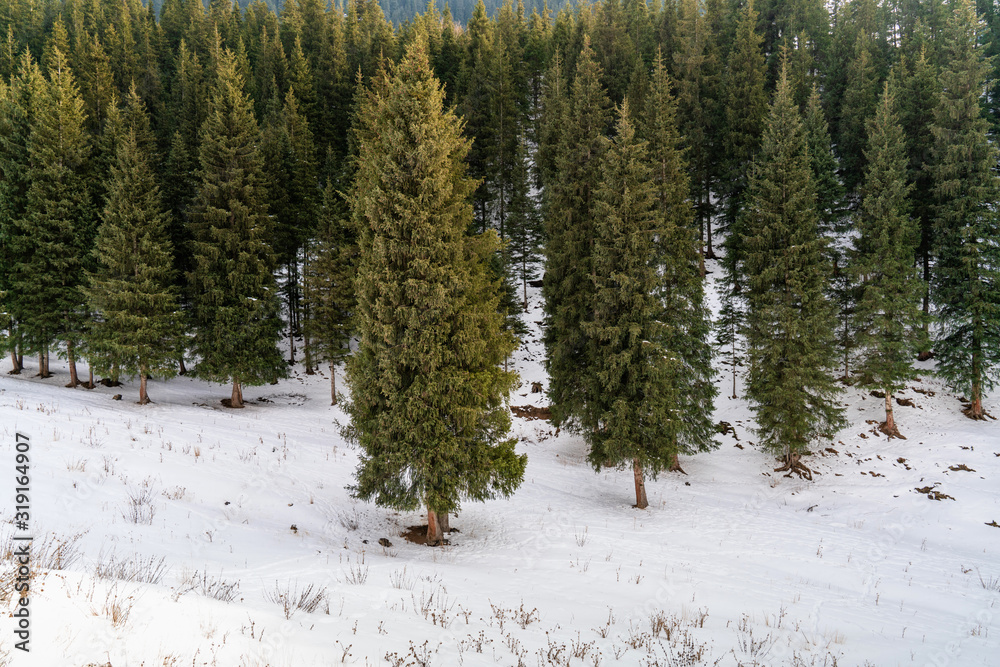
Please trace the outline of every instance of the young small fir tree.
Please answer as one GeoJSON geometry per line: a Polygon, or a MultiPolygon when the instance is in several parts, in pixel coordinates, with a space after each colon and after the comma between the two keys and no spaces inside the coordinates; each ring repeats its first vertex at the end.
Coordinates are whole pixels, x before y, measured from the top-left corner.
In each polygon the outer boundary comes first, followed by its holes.
{"type": "Polygon", "coordinates": [[[911,361],[923,335],[920,299],[924,290],[913,261],[918,235],[915,221],[909,216],[906,145],[896,109],[895,95],[887,82],[874,116],[870,122],[865,174],[860,186],[861,203],[856,218],[857,237],[850,258],[850,272],[859,295],[852,318],[860,355],[856,370],[862,387],[879,390],[885,393],[885,419],[880,429],[891,437],[900,437],[895,421],[892,404],[893,395],[917,374],[911,361]]]}
{"type": "Polygon", "coordinates": [[[352,317],[356,308],[354,277],[357,261],[357,242],[355,230],[349,219],[350,213],[330,182],[324,190],[321,216],[316,236],[309,244],[306,253],[304,294],[309,317],[304,322],[311,344],[311,354],[328,363],[331,376],[331,404],[335,405],[338,400],[336,385],[336,366],[348,358],[350,351],[349,345],[353,329],[352,317]]]}
{"type": "Polygon", "coordinates": [[[830,267],[823,261],[826,242],[819,234],[815,197],[804,130],[783,67],[763,139],[761,156],[751,175],[744,223],[748,290],[747,335],[749,369],[747,395],[755,415],[760,446],[780,457],[785,464],[776,471],[787,471],[811,478],[811,472],[800,460],[810,442],[821,435],[829,435],[844,424],[837,387],[828,372],[833,360],[834,311],[824,292],[830,267]]]}
{"type": "Polygon", "coordinates": [[[243,77],[237,72],[236,59],[228,50],[221,51],[218,70],[200,150],[201,181],[191,210],[194,258],[189,280],[192,297],[193,351],[199,358],[195,374],[213,382],[232,382],[231,407],[243,407],[242,385],[261,385],[284,376],[287,370],[277,345],[281,329],[279,298],[273,275],[274,259],[269,243],[272,238],[264,189],[263,166],[258,148],[259,134],[249,100],[243,91],[243,77]]]}
{"type": "Polygon", "coordinates": [[[363,96],[358,114],[356,176],[349,198],[358,236],[359,265],[356,272],[358,351],[349,359],[347,381],[351,389],[349,434],[361,447],[361,457],[353,490],[357,497],[401,510],[428,509],[427,543],[441,544],[447,514],[457,512],[463,499],[480,501],[513,493],[523,479],[526,457],[515,453],[515,439],[509,437],[510,415],[505,402],[518,377],[499,366],[516,345],[512,335],[502,329],[497,284],[489,278],[488,259],[500,248],[495,232],[468,235],[473,213],[469,201],[476,183],[465,175],[464,160],[470,146],[453,111],[443,109],[444,92],[430,70],[424,37],[419,35],[392,71],[381,71],[363,96]]]}
{"type": "Polygon", "coordinates": [[[92,366],[101,373],[115,372],[140,379],[139,405],[148,404],[147,381],[151,375],[168,378],[176,373],[176,359],[183,336],[183,321],[172,276],[172,251],[168,235],[168,223],[147,154],[138,144],[135,130],[130,127],[120,139],[107,186],[107,202],[102,214],[95,245],[96,270],[88,275],[89,286],[84,289],[91,309],[98,315],[88,332],[88,349],[92,366]]]}

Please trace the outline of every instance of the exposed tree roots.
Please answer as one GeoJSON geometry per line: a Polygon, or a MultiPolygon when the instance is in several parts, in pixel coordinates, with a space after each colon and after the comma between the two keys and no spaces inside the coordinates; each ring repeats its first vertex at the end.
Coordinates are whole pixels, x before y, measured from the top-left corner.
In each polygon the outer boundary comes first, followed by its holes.
{"type": "Polygon", "coordinates": [[[786,472],[786,477],[791,477],[792,473],[796,474],[800,477],[812,481],[812,477],[813,471],[803,463],[801,461],[801,455],[797,453],[793,453],[787,455],[782,466],[773,470],[776,472],[786,472]]]}
{"type": "Polygon", "coordinates": [[[887,426],[887,422],[883,422],[879,424],[878,430],[890,438],[905,439],[907,438],[901,434],[898,429],[894,424],[890,427],[887,426]]]}

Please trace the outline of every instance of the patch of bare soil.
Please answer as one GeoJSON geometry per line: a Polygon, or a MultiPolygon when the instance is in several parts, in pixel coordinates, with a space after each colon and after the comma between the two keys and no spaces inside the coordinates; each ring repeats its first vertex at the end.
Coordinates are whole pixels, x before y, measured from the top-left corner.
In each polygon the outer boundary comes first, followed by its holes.
{"type": "Polygon", "coordinates": [[[934,489],[934,486],[919,487],[915,489],[918,493],[925,494],[930,499],[940,501],[946,499],[956,500],[952,496],[939,492],[934,489]]]}
{"type": "Polygon", "coordinates": [[[549,407],[536,407],[531,404],[526,406],[511,406],[511,411],[514,415],[522,418],[526,420],[547,420],[551,419],[551,413],[549,407]]]}
{"type": "MultiPolygon", "coordinates": [[[[421,524],[407,527],[405,531],[399,535],[407,541],[416,544],[427,545],[427,524],[421,524]]],[[[451,528],[449,533],[456,533],[461,532],[456,528],[451,528]]],[[[440,546],[450,544],[449,540],[445,539],[442,544],[433,546],[440,546]]]]}

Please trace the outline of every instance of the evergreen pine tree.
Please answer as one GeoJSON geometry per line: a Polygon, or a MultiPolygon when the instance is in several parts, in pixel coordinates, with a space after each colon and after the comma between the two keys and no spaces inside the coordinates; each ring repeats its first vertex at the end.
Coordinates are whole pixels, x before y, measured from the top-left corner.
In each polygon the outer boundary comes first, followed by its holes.
{"type": "Polygon", "coordinates": [[[931,170],[936,201],[935,233],[939,253],[932,277],[932,297],[937,304],[939,323],[934,347],[939,373],[957,390],[969,393],[970,405],[965,413],[972,419],[983,419],[985,414],[982,403],[984,393],[993,387],[1000,369],[1000,223],[996,207],[1000,204],[1000,179],[995,172],[999,152],[989,136],[989,124],[979,105],[990,70],[979,39],[984,28],[970,0],[958,0],[946,29],[940,97],[932,129],[935,140],[931,170]]]}
{"type": "Polygon", "coordinates": [[[864,147],[867,139],[866,123],[874,114],[878,99],[880,84],[868,38],[863,34],[859,34],[855,48],[855,52],[847,71],[847,84],[843,99],[839,128],[837,148],[841,163],[843,180],[848,192],[853,194],[863,174],[865,165],[864,147]]]}
{"type": "Polygon", "coordinates": [[[243,91],[244,82],[231,52],[222,50],[208,117],[203,128],[200,153],[201,179],[191,213],[194,241],[193,268],[189,276],[193,305],[193,351],[199,358],[196,375],[213,382],[232,382],[231,408],[243,407],[242,386],[264,384],[284,375],[286,368],[277,345],[281,327],[278,295],[273,275],[274,259],[269,245],[270,231],[263,181],[263,165],[257,145],[260,137],[249,100],[243,91]]]}
{"type": "Polygon", "coordinates": [[[654,237],[662,231],[646,142],[638,140],[628,116],[628,102],[624,101],[616,128],[616,138],[602,158],[601,177],[592,210],[596,222],[592,263],[595,283],[593,308],[582,324],[590,348],[587,367],[578,370],[586,377],[588,399],[580,422],[591,448],[589,458],[594,467],[632,467],[634,479],[637,509],[648,507],[644,478],[669,468],[676,454],[676,440],[681,420],[676,382],[677,356],[665,346],[668,326],[659,293],[661,284],[654,237]]]}
{"type": "Polygon", "coordinates": [[[349,220],[349,213],[330,183],[324,190],[321,215],[316,235],[306,250],[304,293],[308,314],[305,324],[313,355],[328,362],[331,376],[331,403],[336,404],[338,399],[335,376],[336,366],[345,360],[350,353],[349,342],[353,332],[352,317],[356,309],[354,285],[354,273],[357,261],[357,241],[355,231],[349,220]]]}
{"type": "Polygon", "coordinates": [[[677,102],[671,92],[669,76],[659,55],[655,61],[650,91],[646,103],[643,134],[648,143],[648,155],[652,169],[652,183],[657,203],[658,226],[655,253],[660,279],[656,294],[663,305],[663,344],[674,359],[674,371],[671,376],[680,420],[673,445],[675,450],[670,469],[679,469],[677,453],[692,454],[716,448],[712,416],[714,399],[717,394],[713,379],[710,313],[704,299],[704,280],[701,274],[700,243],[695,235],[689,185],[677,123],[677,102]]]}
{"type": "Polygon", "coordinates": [[[3,327],[8,332],[3,342],[12,359],[12,374],[20,373],[22,366],[22,351],[18,323],[15,315],[17,294],[13,287],[14,268],[33,250],[26,239],[22,239],[18,222],[26,216],[28,203],[30,155],[29,139],[32,119],[44,89],[44,80],[29,52],[25,51],[18,63],[18,69],[9,86],[1,86],[4,94],[0,94],[0,264],[0,308],[4,318],[3,327]]]}
{"type": "Polygon", "coordinates": [[[172,278],[172,251],[168,236],[168,219],[164,212],[147,153],[140,146],[134,129],[129,128],[120,139],[106,190],[107,198],[95,244],[96,270],[89,274],[89,286],[85,290],[91,309],[98,315],[88,332],[88,348],[91,365],[102,373],[116,372],[140,378],[139,405],[148,403],[147,380],[150,376],[171,377],[177,372],[175,363],[183,332],[181,315],[172,278]]]}
{"type": "Polygon", "coordinates": [[[892,403],[893,394],[904,387],[916,374],[912,364],[912,354],[918,346],[922,331],[921,297],[924,290],[913,262],[918,237],[915,222],[909,215],[906,145],[896,110],[895,97],[887,82],[874,116],[870,122],[865,174],[860,187],[861,200],[856,227],[859,234],[851,254],[850,272],[858,290],[858,297],[853,316],[860,356],[857,370],[861,386],[884,391],[886,418],[880,429],[890,437],[899,435],[894,418],[892,403]]]}
{"type": "Polygon", "coordinates": [[[541,257],[544,232],[536,199],[531,192],[529,171],[527,138],[522,135],[512,177],[513,188],[510,204],[508,223],[510,234],[508,249],[512,270],[518,275],[522,284],[523,301],[522,310],[528,311],[527,285],[529,281],[536,277],[536,264],[541,257]]]}
{"type": "MultiPolygon", "coordinates": [[[[932,174],[927,167],[932,161],[935,138],[931,129],[934,123],[934,113],[941,94],[940,82],[937,71],[928,56],[925,49],[921,50],[910,66],[908,61],[898,64],[900,93],[898,101],[900,109],[900,118],[907,144],[908,160],[908,181],[912,186],[910,198],[913,216],[919,221],[920,241],[917,251],[918,261],[921,267],[925,290],[923,297],[923,311],[925,315],[925,332],[929,325],[930,301],[931,261],[935,251],[934,230],[934,212],[935,198],[932,174]]],[[[929,349],[921,350],[921,359],[929,358],[929,349]]],[[[924,336],[925,344],[929,343],[929,336],[924,336]]]]}
{"type": "Polygon", "coordinates": [[[27,204],[24,217],[15,223],[15,251],[22,260],[13,265],[11,313],[18,322],[26,350],[40,353],[40,375],[48,376],[47,353],[57,341],[64,341],[70,368],[70,387],[78,384],[75,362],[77,349],[85,323],[81,288],[82,270],[93,239],[93,214],[86,177],[91,146],[85,128],[84,105],[63,52],[53,45],[49,53],[50,68],[48,81],[37,99],[30,130],[27,204]]]}
{"type": "Polygon", "coordinates": [[[473,213],[469,201],[476,183],[465,176],[464,160],[469,148],[454,112],[443,110],[444,92],[430,70],[424,37],[420,35],[391,73],[383,70],[363,98],[359,114],[357,174],[349,199],[359,236],[359,261],[356,273],[358,349],[348,362],[350,434],[362,449],[354,492],[358,497],[401,510],[428,508],[428,544],[440,544],[447,514],[458,511],[462,499],[482,500],[511,494],[522,480],[527,458],[515,453],[506,398],[516,382],[516,374],[503,371],[498,365],[516,346],[512,334],[503,331],[498,309],[498,285],[489,279],[488,260],[499,248],[495,233],[468,235],[473,213]]]}
{"type": "Polygon", "coordinates": [[[747,180],[758,152],[767,114],[767,102],[765,90],[765,60],[761,49],[762,37],[755,29],[757,18],[752,2],[747,2],[737,20],[735,38],[724,81],[725,116],[724,127],[724,174],[720,193],[723,200],[723,214],[719,227],[726,235],[723,242],[725,253],[721,261],[723,272],[720,313],[716,323],[716,341],[721,356],[732,367],[733,399],[737,393],[737,369],[744,355],[742,333],[746,311],[744,276],[744,258],[742,216],[747,180]]]}
{"type": "Polygon", "coordinates": [[[799,459],[812,440],[844,424],[837,398],[838,389],[827,372],[833,361],[834,312],[824,293],[829,266],[822,261],[825,243],[818,230],[819,223],[805,134],[783,65],[763,140],[760,158],[751,175],[744,223],[748,293],[747,336],[749,367],[747,395],[756,418],[759,444],[785,461],[778,471],[787,470],[811,478],[811,472],[799,459]]]}
{"type": "Polygon", "coordinates": [[[546,208],[546,264],[543,287],[546,317],[544,340],[546,348],[546,366],[550,380],[549,395],[556,425],[582,416],[587,400],[586,387],[588,344],[580,325],[590,316],[593,300],[592,246],[594,239],[593,201],[600,179],[600,158],[606,146],[605,132],[608,119],[608,99],[600,83],[601,73],[587,39],[580,55],[556,162],[557,168],[546,208]]]}

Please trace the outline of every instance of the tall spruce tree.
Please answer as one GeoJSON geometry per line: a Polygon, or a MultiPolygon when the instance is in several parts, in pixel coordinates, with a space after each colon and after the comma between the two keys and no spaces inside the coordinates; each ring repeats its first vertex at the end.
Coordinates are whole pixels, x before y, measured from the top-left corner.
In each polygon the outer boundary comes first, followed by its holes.
{"type": "Polygon", "coordinates": [[[689,184],[677,123],[678,104],[671,91],[670,80],[663,62],[658,54],[655,63],[642,126],[652,170],[652,182],[656,199],[659,230],[656,237],[655,260],[659,268],[660,280],[656,294],[663,306],[664,345],[675,361],[672,377],[680,422],[676,434],[671,469],[680,469],[677,453],[691,454],[716,448],[712,418],[714,398],[718,394],[713,379],[710,312],[704,301],[704,280],[701,274],[700,243],[695,235],[689,184]]]}
{"type": "Polygon", "coordinates": [[[747,180],[758,152],[767,114],[767,100],[765,90],[765,59],[761,47],[763,37],[756,31],[757,15],[751,2],[747,2],[737,19],[735,37],[724,81],[725,116],[724,127],[724,176],[720,194],[724,202],[722,218],[719,227],[725,234],[723,245],[725,252],[721,262],[724,275],[722,282],[720,314],[716,322],[716,341],[721,357],[732,367],[732,398],[737,396],[737,376],[744,354],[742,335],[746,313],[743,211],[747,180]]]}
{"type": "Polygon", "coordinates": [[[48,377],[48,352],[57,341],[64,341],[71,374],[69,386],[77,386],[76,352],[85,323],[81,288],[83,266],[93,239],[93,211],[86,179],[91,147],[85,128],[84,104],[63,52],[53,45],[49,53],[50,65],[49,78],[34,107],[29,140],[28,190],[25,216],[16,222],[15,251],[21,260],[12,267],[11,288],[15,295],[11,302],[11,313],[18,322],[26,350],[40,353],[40,375],[48,377]]]}
{"type": "Polygon", "coordinates": [[[850,274],[859,294],[852,317],[860,356],[857,370],[861,387],[877,389],[885,393],[885,420],[880,429],[891,437],[899,437],[892,406],[893,395],[916,375],[911,359],[923,334],[920,300],[924,290],[913,261],[918,235],[916,224],[909,214],[906,144],[898,118],[894,93],[886,83],[874,117],[870,122],[865,174],[860,186],[861,203],[856,218],[856,228],[859,233],[851,253],[850,274]]]}
{"type": "Polygon", "coordinates": [[[263,165],[258,148],[259,133],[250,102],[243,90],[244,82],[232,52],[222,50],[208,116],[203,127],[200,153],[201,181],[191,210],[194,258],[189,278],[193,304],[192,318],[194,330],[192,349],[199,359],[195,374],[213,382],[232,382],[231,407],[243,407],[242,386],[263,384],[283,376],[287,371],[277,344],[281,329],[279,298],[273,275],[274,259],[269,242],[271,233],[263,182],[263,165]]]}
{"type": "Polygon", "coordinates": [[[4,319],[3,326],[8,332],[3,342],[12,359],[12,374],[18,374],[22,370],[23,352],[16,313],[17,294],[13,288],[14,269],[32,249],[22,235],[18,222],[26,216],[28,203],[30,155],[29,148],[31,122],[44,87],[44,79],[29,52],[25,51],[19,60],[17,72],[12,78],[9,86],[2,86],[3,93],[0,97],[0,263],[0,302],[4,319]]]}
{"type": "Polygon", "coordinates": [[[441,544],[449,513],[458,512],[462,499],[481,500],[511,494],[522,481],[527,457],[515,453],[506,400],[518,377],[498,366],[517,344],[510,333],[504,331],[497,311],[499,286],[489,279],[488,260],[499,248],[496,234],[468,235],[473,213],[469,201],[476,183],[465,175],[464,160],[469,149],[454,112],[443,108],[444,92],[430,70],[424,37],[419,35],[397,67],[377,74],[370,91],[364,93],[359,112],[357,173],[349,199],[358,233],[359,263],[356,271],[358,351],[349,359],[347,380],[351,390],[349,435],[362,447],[354,494],[395,509],[414,510],[423,504],[428,514],[427,543],[441,544]]]}
{"type": "Polygon", "coordinates": [[[587,402],[580,422],[591,448],[589,458],[594,467],[632,467],[637,509],[648,507],[644,476],[666,470],[674,459],[680,422],[676,382],[676,356],[665,346],[668,325],[659,295],[660,276],[654,237],[662,233],[646,142],[636,139],[626,101],[621,108],[614,141],[602,159],[601,177],[592,211],[596,222],[592,264],[595,283],[594,302],[582,325],[589,342],[587,366],[579,370],[589,385],[587,402]]]}
{"type": "Polygon", "coordinates": [[[147,381],[150,376],[171,377],[176,373],[175,360],[182,342],[183,323],[172,278],[172,249],[169,241],[167,216],[163,208],[148,154],[139,146],[135,130],[130,128],[120,137],[107,189],[107,200],[95,241],[96,270],[88,275],[89,285],[85,290],[91,309],[98,317],[88,330],[88,348],[90,364],[102,373],[116,372],[140,378],[139,404],[148,404],[147,381]]]}
{"type": "Polygon", "coordinates": [[[608,98],[600,83],[601,73],[587,39],[579,57],[569,105],[569,111],[559,147],[556,175],[546,208],[546,265],[543,287],[546,316],[544,339],[546,350],[546,366],[550,380],[549,395],[556,424],[574,420],[582,415],[587,401],[586,387],[588,344],[580,325],[591,314],[594,286],[591,260],[594,237],[593,202],[600,180],[600,159],[606,146],[605,132],[608,121],[608,98]]]}
{"type": "Polygon", "coordinates": [[[979,39],[984,29],[971,0],[958,0],[946,29],[942,73],[942,89],[932,129],[935,140],[931,170],[936,201],[935,226],[938,254],[932,278],[933,298],[938,307],[938,326],[934,348],[939,372],[953,388],[969,393],[970,405],[965,413],[972,419],[984,419],[985,413],[982,403],[984,393],[993,387],[1000,372],[1000,221],[996,207],[1000,204],[1000,179],[995,172],[999,152],[989,135],[989,123],[980,107],[990,67],[979,39]]]}
{"type": "Polygon", "coordinates": [[[762,152],[750,178],[744,225],[748,290],[747,338],[749,366],[747,395],[755,415],[760,445],[782,458],[785,464],[776,471],[787,471],[811,478],[811,471],[799,460],[811,441],[840,427],[844,422],[837,399],[838,389],[828,372],[833,360],[834,311],[823,292],[830,269],[822,260],[826,242],[819,234],[814,187],[810,170],[805,133],[783,66],[762,143],[762,152]]]}

